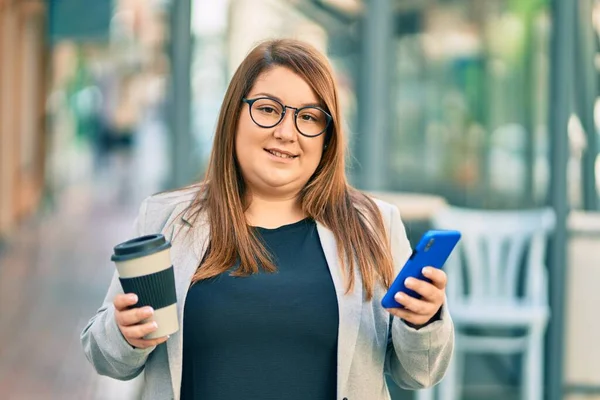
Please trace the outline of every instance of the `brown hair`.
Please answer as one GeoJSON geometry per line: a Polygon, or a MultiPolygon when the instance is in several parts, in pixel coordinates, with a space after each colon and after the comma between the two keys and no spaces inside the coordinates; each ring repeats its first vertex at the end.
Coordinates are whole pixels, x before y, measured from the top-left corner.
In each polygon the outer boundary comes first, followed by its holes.
{"type": "Polygon", "coordinates": [[[266,41],[254,48],[243,61],[234,74],[224,98],[218,121],[211,155],[205,180],[200,186],[200,190],[188,211],[197,216],[202,211],[207,212],[211,238],[208,253],[192,278],[193,282],[213,277],[225,272],[239,262],[239,267],[232,273],[236,276],[245,276],[259,272],[259,264],[266,271],[272,272],[276,269],[267,250],[246,221],[244,212],[247,208],[244,182],[236,159],[234,143],[236,130],[243,104],[241,99],[248,94],[260,74],[275,66],[283,66],[290,69],[300,76],[310,85],[333,118],[332,124],[326,138],[327,145],[317,169],[300,194],[303,211],[310,217],[319,222],[332,231],[335,237],[348,292],[353,290],[355,282],[354,273],[357,264],[361,272],[367,299],[371,299],[376,279],[387,288],[391,283],[394,268],[388,239],[379,209],[372,200],[348,184],[345,174],[345,143],[341,125],[337,91],[329,64],[326,58],[310,45],[300,41],[288,39],[266,41]]]}

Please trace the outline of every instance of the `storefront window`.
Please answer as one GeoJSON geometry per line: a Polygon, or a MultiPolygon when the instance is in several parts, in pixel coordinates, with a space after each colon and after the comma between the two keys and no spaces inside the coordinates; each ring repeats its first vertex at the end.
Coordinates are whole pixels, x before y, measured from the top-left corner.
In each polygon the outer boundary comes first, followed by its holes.
{"type": "Polygon", "coordinates": [[[544,203],[548,181],[546,112],[548,101],[548,48],[549,34],[547,8],[539,2],[535,7],[513,2],[482,2],[476,7],[469,1],[440,2],[422,11],[417,17],[419,26],[418,32],[402,34],[396,38],[395,108],[389,169],[390,185],[397,190],[435,193],[458,205],[492,208],[522,207],[544,203]]]}

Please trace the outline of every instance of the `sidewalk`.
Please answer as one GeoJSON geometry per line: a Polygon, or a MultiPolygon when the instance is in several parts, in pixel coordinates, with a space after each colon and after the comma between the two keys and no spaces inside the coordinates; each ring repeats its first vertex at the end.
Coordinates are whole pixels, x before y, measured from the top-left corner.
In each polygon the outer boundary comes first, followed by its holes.
{"type": "Polygon", "coordinates": [[[112,246],[132,235],[132,224],[137,211],[133,205],[125,205],[100,194],[104,191],[89,187],[73,187],[57,201],[57,209],[51,214],[30,222],[19,231],[0,255],[0,344],[0,391],[2,399],[95,399],[99,400],[132,399],[135,383],[125,383],[98,376],[86,359],[79,341],[80,332],[102,301],[114,270],[110,257],[112,246]]]}

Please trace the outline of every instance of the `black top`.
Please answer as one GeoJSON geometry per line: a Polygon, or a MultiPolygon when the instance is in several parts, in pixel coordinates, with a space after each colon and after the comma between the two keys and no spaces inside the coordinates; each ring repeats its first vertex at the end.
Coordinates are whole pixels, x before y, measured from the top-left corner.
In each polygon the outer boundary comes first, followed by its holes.
{"type": "Polygon", "coordinates": [[[274,229],[255,228],[271,253],[278,269],[276,273],[261,272],[249,277],[231,277],[228,273],[192,285],[185,300],[183,328],[183,365],[181,393],[181,400],[237,400],[241,399],[272,400],[328,400],[336,398],[337,367],[338,305],[334,286],[320,242],[315,222],[310,218],[274,229]]]}

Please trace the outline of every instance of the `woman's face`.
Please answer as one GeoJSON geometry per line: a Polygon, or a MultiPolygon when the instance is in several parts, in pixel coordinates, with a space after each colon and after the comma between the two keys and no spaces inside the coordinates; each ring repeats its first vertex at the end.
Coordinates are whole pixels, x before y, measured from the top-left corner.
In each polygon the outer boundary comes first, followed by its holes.
{"type": "MultiPolygon", "coordinates": [[[[295,195],[304,187],[317,168],[321,159],[326,133],[316,137],[304,137],[298,130],[294,122],[294,109],[287,109],[285,116],[279,124],[271,128],[264,128],[257,125],[250,116],[249,104],[244,103],[237,128],[235,143],[235,150],[243,177],[251,192],[266,195],[295,195]]],[[[246,98],[250,100],[266,96],[278,100],[281,104],[298,108],[308,105],[319,105],[319,99],[307,82],[288,68],[278,66],[260,74],[246,98]]],[[[255,104],[255,109],[260,108],[266,116],[275,112],[266,104],[255,104]]],[[[311,116],[304,116],[306,120],[311,116]]]]}

